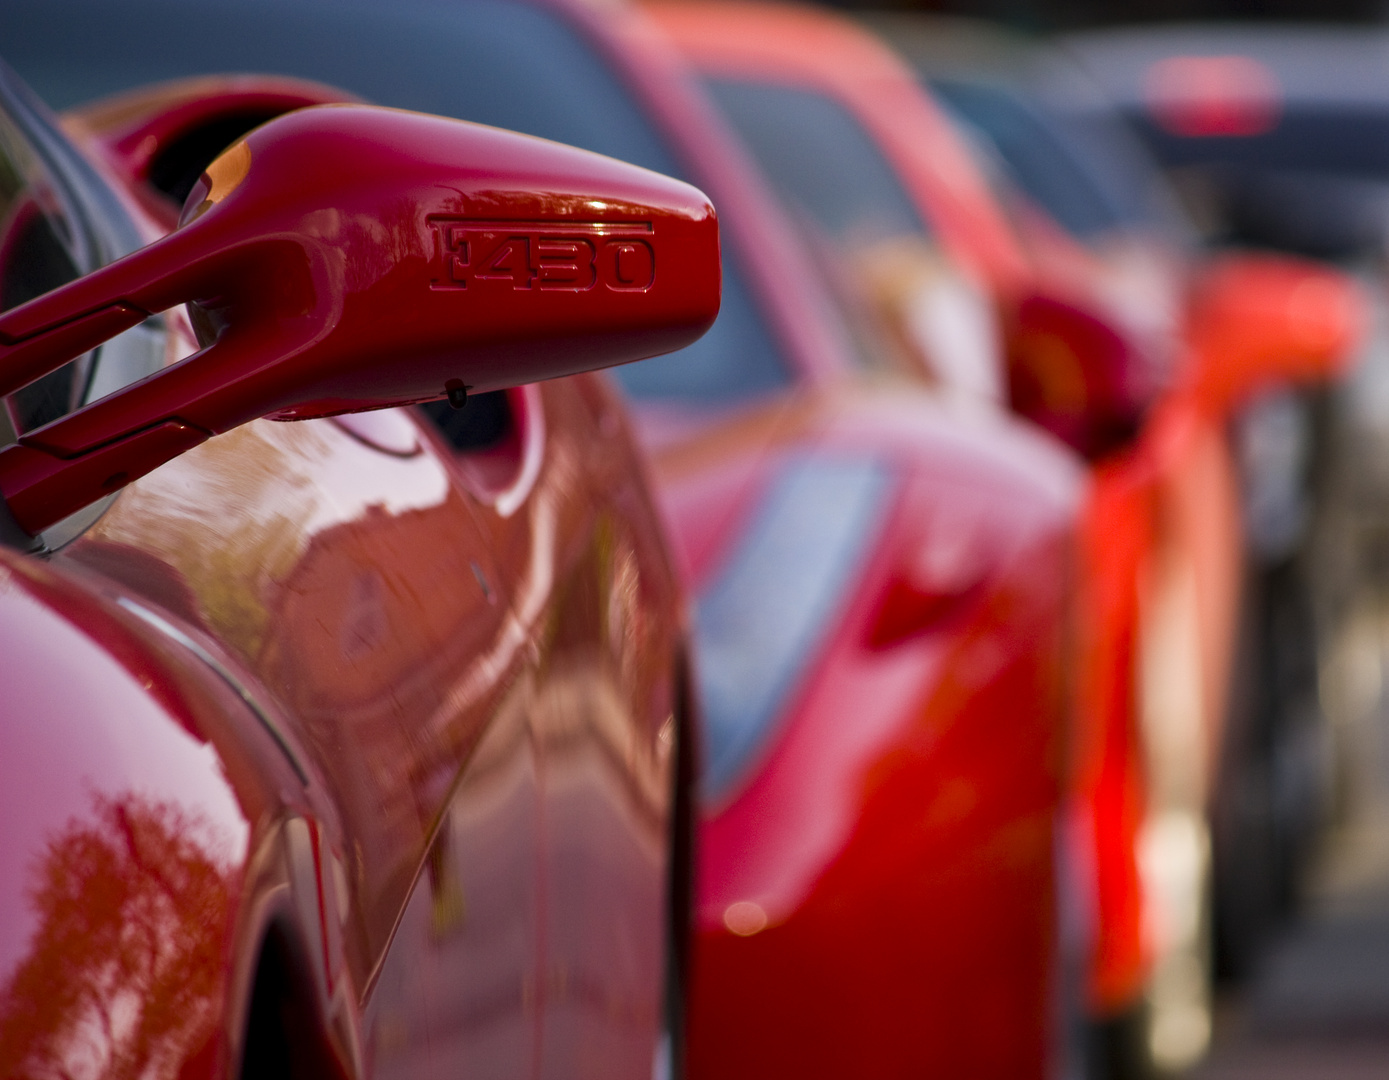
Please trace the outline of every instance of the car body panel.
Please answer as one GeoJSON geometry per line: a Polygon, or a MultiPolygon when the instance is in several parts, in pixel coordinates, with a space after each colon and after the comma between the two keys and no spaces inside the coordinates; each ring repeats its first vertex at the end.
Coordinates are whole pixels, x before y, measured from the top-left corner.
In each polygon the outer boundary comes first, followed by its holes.
{"type": "MultiPolygon", "coordinates": [[[[696,627],[748,546],[757,543],[782,482],[797,469],[873,464],[888,478],[866,556],[828,607],[766,730],[740,768],[703,795],[689,1062],[692,1075],[835,1074],[850,1066],[901,1075],[966,1068],[983,1059],[998,1073],[1046,1076],[1060,1052],[1055,1024],[1054,829],[1064,742],[1062,661],[1080,476],[1070,455],[1001,414],[982,415],[888,383],[874,390],[840,349],[837,378],[797,376],[796,392],[698,423],[675,422],[663,402],[639,403],[640,422],[653,450],[659,496],[694,593],[696,627]],[[954,581],[910,632],[879,648],[868,644],[904,564],[949,562],[968,537],[979,540],[980,578],[954,581]]],[[[703,125],[679,129],[687,157],[705,164],[698,181],[715,193],[728,245],[769,248],[783,241],[763,227],[781,219],[730,182],[747,166],[703,125]]],[[[706,705],[726,672],[721,666],[700,680],[706,705]]]]}
{"type": "MultiPolygon", "coordinates": [[[[1132,999],[1151,963],[1153,942],[1149,940],[1136,851],[1146,793],[1136,755],[1141,755],[1139,704],[1134,682],[1142,648],[1139,637],[1141,583],[1152,559],[1159,492],[1174,475],[1167,466],[1180,450],[1161,455],[1127,454],[1094,470],[1085,517],[1084,540],[1077,582],[1082,603],[1075,689],[1078,713],[1073,745],[1075,794],[1084,851],[1073,861],[1084,878],[1075,888],[1092,895],[1097,914],[1088,960],[1087,991],[1092,1007],[1106,1011],[1132,999]]],[[[895,166],[909,153],[924,155],[945,118],[928,125],[902,123],[882,85],[895,85],[898,94],[929,102],[911,72],[874,38],[830,15],[783,6],[660,5],[654,10],[700,67],[707,72],[814,88],[841,101],[876,139],[895,166]],[[782,43],[808,26],[816,28],[819,44],[815,51],[792,50],[782,43]]],[[[1004,264],[1014,269],[989,275],[1002,311],[1036,287],[1042,269],[994,210],[999,238],[1013,252],[1004,264]]],[[[902,168],[902,178],[928,224],[948,237],[952,205],[939,197],[939,181],[902,168]]],[[[992,204],[981,173],[967,162],[959,181],[973,189],[975,200],[992,204]]],[[[969,246],[975,235],[956,218],[956,243],[969,246]]],[[[988,260],[994,245],[982,240],[975,261],[988,260]]],[[[1177,423],[1174,438],[1181,440],[1193,425],[1177,423]]],[[[1228,457],[1214,466],[1218,474],[1229,469],[1228,457]]],[[[1063,279],[1061,294],[1072,291],[1070,281],[1063,279]]],[[[955,135],[947,133],[944,145],[955,146],[955,135]]]]}
{"type": "Polygon", "coordinates": [[[758,746],[705,800],[700,835],[690,1061],[692,1075],[759,1075],[786,1068],[810,1075],[832,1075],[856,1062],[888,1075],[978,1066],[1019,1075],[1045,1075],[1057,1045],[1051,1021],[1055,980],[1054,825],[1064,771],[1064,667],[1068,569],[1072,564],[1079,477],[1069,455],[1012,424],[962,426],[944,410],[900,392],[844,389],[740,418],[705,439],[663,449],[655,458],[658,486],[672,522],[696,522],[716,491],[742,490],[714,551],[693,528],[674,531],[693,576],[697,626],[770,505],[765,496],[789,470],[811,464],[824,484],[835,467],[871,465],[883,478],[866,554],[804,653],[804,674],[789,687],[758,746]],[[877,646],[872,639],[904,575],[939,601],[904,634],[877,646]],[[836,1034],[808,1039],[807,1028],[836,1034]]]}
{"type": "MultiPolygon", "coordinates": [[[[697,627],[725,570],[739,559],[787,468],[871,462],[890,479],[868,553],[824,615],[801,662],[813,676],[793,680],[758,747],[718,792],[705,791],[701,819],[690,1026],[691,1075],[753,1075],[790,1070],[822,1076],[869,1064],[884,1073],[948,1070],[984,1058],[1011,1075],[1045,1075],[1058,1051],[1054,1017],[1053,829],[1063,728],[1060,670],[1080,477],[1069,455],[1002,416],[990,422],[898,387],[865,385],[842,345],[828,352],[835,366],[805,364],[793,339],[783,346],[797,370],[794,392],[698,421],[659,402],[639,402],[639,422],[653,451],[658,494],[693,592],[697,627]],[[969,522],[995,544],[984,559],[990,599],[936,608],[906,637],[876,651],[865,644],[901,564],[959,552],[961,517],[977,504],[981,520],[969,522]],[[938,812],[937,832],[912,830],[900,817],[938,812]],[[1031,559],[1012,556],[1009,540],[1030,546],[1031,559]],[[1006,870],[990,856],[1002,847],[1011,850],[1006,870]],[[1011,672],[993,694],[997,664],[1011,672]],[[919,975],[938,966],[950,972],[937,979],[919,975]],[[921,536],[933,518],[941,531],[921,536]]],[[[780,250],[786,227],[716,122],[669,108],[687,93],[643,70],[658,59],[679,68],[654,41],[618,61],[718,201],[726,242],[734,250],[780,250]]],[[[783,307],[804,302],[821,275],[806,267],[790,281],[753,277],[783,307]]],[[[624,43],[649,42],[640,20],[614,19],[624,43]]],[[[715,669],[699,682],[707,694],[725,673],[715,669]]],[[[820,328],[818,350],[837,344],[820,328]]]]}
{"type": "Polygon", "coordinates": [[[254,729],[236,697],[122,610],[96,599],[77,580],[6,552],[0,558],[4,680],[16,721],[4,725],[4,761],[15,773],[4,784],[3,964],[12,994],[31,1003],[27,1013],[7,1008],[0,1029],[0,1060],[7,1072],[75,1067],[84,1060],[137,1060],[140,1052],[158,1057],[216,1053],[225,997],[226,948],[252,853],[253,824],[281,783],[297,781],[276,747],[249,736],[240,755],[218,755],[210,741],[239,720],[254,729]],[[124,1031],[106,1037],[90,1020],[123,1000],[137,1004],[124,1031]]]}

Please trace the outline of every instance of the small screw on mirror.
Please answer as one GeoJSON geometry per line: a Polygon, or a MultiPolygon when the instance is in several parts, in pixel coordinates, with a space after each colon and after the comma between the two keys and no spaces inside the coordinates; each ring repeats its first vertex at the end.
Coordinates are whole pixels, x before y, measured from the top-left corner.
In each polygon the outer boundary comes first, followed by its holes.
{"type": "Polygon", "coordinates": [[[454,410],[462,410],[467,402],[469,388],[458,380],[450,380],[445,387],[449,404],[454,410]]]}

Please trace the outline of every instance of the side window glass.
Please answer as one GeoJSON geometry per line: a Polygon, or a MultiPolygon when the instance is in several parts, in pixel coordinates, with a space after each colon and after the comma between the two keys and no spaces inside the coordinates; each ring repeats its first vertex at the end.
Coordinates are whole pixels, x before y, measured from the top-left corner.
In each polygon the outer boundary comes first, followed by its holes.
{"type": "MultiPolygon", "coordinates": [[[[138,235],[114,198],[52,131],[54,142],[41,153],[28,132],[44,129],[46,122],[25,112],[26,106],[10,94],[10,87],[0,79],[0,312],[10,310],[74,279],[104,261],[138,245],[138,235]]],[[[168,337],[161,316],[154,316],[0,401],[0,448],[39,427],[155,371],[165,362],[168,337]]],[[[115,497],[114,493],[47,529],[38,539],[42,547],[52,552],[71,540],[97,519],[115,497]]]]}
{"type": "Polygon", "coordinates": [[[840,104],[820,91],[732,78],[712,78],[705,84],[781,198],[837,241],[860,245],[891,237],[926,237],[931,233],[894,169],[856,117],[840,104]]]}
{"type": "MultiPolygon", "coordinates": [[[[0,311],[11,309],[79,276],[72,236],[54,186],[42,161],[8,116],[0,112],[0,311]]],[[[84,356],[5,398],[0,413],[0,444],[12,442],[17,436],[71,411],[81,400],[90,366],[90,356],[84,356]]]]}

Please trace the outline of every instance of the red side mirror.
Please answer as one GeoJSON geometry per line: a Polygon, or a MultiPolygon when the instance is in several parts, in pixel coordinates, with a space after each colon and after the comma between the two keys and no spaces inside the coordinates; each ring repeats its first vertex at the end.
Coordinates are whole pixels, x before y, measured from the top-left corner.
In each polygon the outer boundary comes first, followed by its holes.
{"type": "Polygon", "coordinates": [[[1188,329],[1190,348],[1188,383],[1210,410],[1221,413],[1245,400],[1261,386],[1278,382],[1313,382],[1330,380],[1346,368],[1368,321],[1365,301],[1353,280],[1338,271],[1308,261],[1274,255],[1241,255],[1216,258],[1199,278],[1190,305],[1188,329]]]}
{"type": "Polygon", "coordinates": [[[326,106],[288,114],[254,131],[212,163],[188,200],[180,229],[132,255],[0,316],[0,394],[10,393],[156,312],[187,302],[205,348],[190,358],[26,435],[0,453],[0,489],[19,524],[33,533],[211,436],[256,418],[298,419],[420,402],[566,375],[676,350],[703,335],[718,314],[720,281],[717,223],[709,200],[687,184],[584,151],[469,123],[363,106],[326,106]]]}
{"type": "Polygon", "coordinates": [[[1007,327],[1009,396],[1014,410],[1053,434],[1090,460],[1099,459],[1129,441],[1136,430],[1148,389],[1140,360],[1127,340],[1097,316],[1071,303],[1046,295],[1037,294],[1025,297],[1015,306],[1007,327]]]}

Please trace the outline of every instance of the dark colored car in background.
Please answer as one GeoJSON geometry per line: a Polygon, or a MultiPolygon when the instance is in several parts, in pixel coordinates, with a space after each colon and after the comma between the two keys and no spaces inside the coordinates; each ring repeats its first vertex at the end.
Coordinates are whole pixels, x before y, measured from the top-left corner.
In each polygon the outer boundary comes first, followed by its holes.
{"type": "Polygon", "coordinates": [[[1250,647],[1271,661],[1272,676],[1250,689],[1248,732],[1269,763],[1263,785],[1271,802],[1272,844],[1264,840],[1264,856],[1247,829],[1245,879],[1273,876],[1273,903],[1237,905],[1228,913],[1224,970],[1246,974],[1271,926],[1296,906],[1305,860],[1288,843],[1289,826],[1301,826],[1300,851],[1307,849],[1306,807],[1345,814],[1366,804],[1370,788],[1371,702],[1346,687],[1364,686],[1366,650],[1374,651],[1376,611],[1388,584],[1380,551],[1389,521],[1389,343],[1385,335],[1385,259],[1389,200],[1389,84],[1384,65],[1389,38],[1374,28],[1250,24],[1237,27],[1186,25],[1075,34],[1058,41],[1088,90],[1041,69],[1037,85],[1068,121],[1084,129],[1119,118],[1162,170],[1211,249],[1269,249],[1330,260],[1361,279],[1372,308],[1371,332],[1342,383],[1318,395],[1270,395],[1242,417],[1235,433],[1250,486],[1246,506],[1256,573],[1249,582],[1256,614],[1247,627],[1250,647]],[[1321,759],[1315,797],[1310,799],[1305,780],[1308,756],[1321,759]]]}

